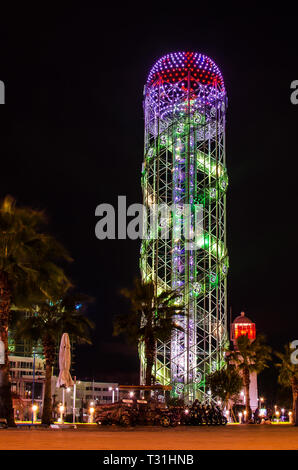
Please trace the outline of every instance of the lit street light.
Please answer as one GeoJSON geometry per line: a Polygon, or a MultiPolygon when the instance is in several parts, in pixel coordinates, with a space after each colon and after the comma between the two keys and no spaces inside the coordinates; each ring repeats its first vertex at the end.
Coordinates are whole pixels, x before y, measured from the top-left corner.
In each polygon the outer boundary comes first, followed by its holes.
{"type": "Polygon", "coordinates": [[[112,391],[112,403],[114,403],[114,398],[115,392],[113,388],[111,387],[109,387],[109,391],[112,391]]]}
{"type": "Polygon", "coordinates": [[[65,407],[61,404],[59,408],[60,414],[60,422],[62,423],[64,422],[64,418],[63,416],[65,407]]]}
{"type": "Polygon", "coordinates": [[[37,421],[37,414],[38,406],[34,404],[32,407],[33,417],[33,423],[37,421]]]}
{"type": "Polygon", "coordinates": [[[89,414],[90,414],[89,418],[89,422],[92,423],[93,423],[93,418],[95,409],[94,407],[90,407],[89,410],[89,414]]]}

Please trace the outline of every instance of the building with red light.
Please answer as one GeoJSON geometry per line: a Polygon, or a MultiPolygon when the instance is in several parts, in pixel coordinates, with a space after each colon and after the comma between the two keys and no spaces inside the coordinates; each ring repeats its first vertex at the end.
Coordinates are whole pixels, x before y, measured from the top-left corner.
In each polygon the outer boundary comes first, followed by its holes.
{"type": "Polygon", "coordinates": [[[256,337],[256,330],[255,323],[254,323],[247,317],[246,317],[244,312],[241,312],[241,315],[237,317],[231,325],[231,338],[230,338],[234,345],[234,348],[236,348],[236,343],[237,339],[241,336],[247,335],[250,340],[254,341],[256,337]]]}
{"type": "MultiPolygon", "coordinates": [[[[233,343],[234,350],[237,350],[237,339],[242,336],[247,336],[252,341],[256,340],[256,327],[255,323],[246,316],[243,311],[239,316],[237,316],[231,325],[230,334],[230,338],[233,343]]],[[[257,376],[257,372],[250,372],[250,388],[249,392],[250,398],[250,406],[253,412],[258,406],[258,395],[257,376]]],[[[239,400],[237,404],[241,405],[245,405],[245,395],[243,390],[240,395],[239,400]]]]}

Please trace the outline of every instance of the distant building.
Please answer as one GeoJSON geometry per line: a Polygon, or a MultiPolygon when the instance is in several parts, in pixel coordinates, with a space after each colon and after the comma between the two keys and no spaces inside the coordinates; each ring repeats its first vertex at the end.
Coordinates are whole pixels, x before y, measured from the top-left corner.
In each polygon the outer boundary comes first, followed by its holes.
{"type": "MultiPolygon", "coordinates": [[[[76,415],[78,416],[83,413],[87,414],[90,407],[93,407],[99,404],[107,404],[119,400],[119,392],[118,383],[112,382],[83,381],[77,380],[76,383],[76,415]]],[[[65,415],[73,414],[74,387],[70,387],[64,390],[64,397],[65,415]]],[[[53,402],[60,405],[63,401],[63,389],[56,387],[58,377],[54,376],[52,378],[52,392],[53,402]]]]}
{"type": "Polygon", "coordinates": [[[27,356],[9,355],[11,382],[11,388],[13,396],[15,413],[15,417],[22,420],[31,419],[31,410],[33,395],[34,397],[34,401],[41,409],[43,399],[45,375],[45,360],[36,354],[34,359],[32,356],[27,356]]]}
{"type": "MultiPolygon", "coordinates": [[[[32,403],[34,394],[34,403],[38,405],[39,415],[41,415],[44,392],[45,376],[45,359],[35,353],[35,359],[31,356],[25,356],[9,355],[11,380],[11,388],[13,395],[15,418],[22,420],[30,420],[32,403]]],[[[76,415],[85,414],[91,406],[104,403],[111,403],[119,398],[119,394],[118,383],[112,382],[82,381],[76,380],[76,415]]],[[[53,404],[62,403],[63,392],[61,388],[56,388],[57,376],[52,377],[51,389],[53,404]]],[[[69,389],[65,389],[65,414],[72,414],[73,410],[73,386],[69,389]]]]}
{"type": "MultiPolygon", "coordinates": [[[[28,357],[33,356],[33,351],[38,356],[44,358],[43,353],[43,349],[41,341],[34,343],[28,339],[15,339],[13,329],[10,329],[8,333],[8,345],[9,353],[14,356],[28,357]]],[[[59,355],[60,343],[61,337],[57,335],[57,339],[55,349],[55,358],[53,371],[54,375],[59,373],[59,355]]],[[[75,360],[75,346],[76,344],[72,336],[70,334],[71,356],[71,374],[74,370],[75,360]]],[[[24,318],[27,318],[29,314],[25,312],[23,312],[24,318]]]]}

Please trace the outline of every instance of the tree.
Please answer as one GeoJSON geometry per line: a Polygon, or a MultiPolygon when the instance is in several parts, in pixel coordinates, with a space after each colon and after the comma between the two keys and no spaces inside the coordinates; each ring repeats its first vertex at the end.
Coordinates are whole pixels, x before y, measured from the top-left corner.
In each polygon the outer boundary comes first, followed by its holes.
{"type": "Polygon", "coordinates": [[[236,368],[228,364],[227,366],[221,369],[217,370],[210,374],[206,378],[206,386],[211,389],[212,394],[220,398],[225,406],[230,410],[232,401],[236,401],[243,386],[243,381],[241,376],[236,368]]]}
{"type": "Polygon", "coordinates": [[[177,315],[182,316],[181,308],[175,302],[178,295],[177,291],[168,290],[156,295],[156,288],[153,282],[144,283],[143,281],[136,279],[133,290],[125,289],[121,289],[121,294],[130,300],[130,312],[127,314],[118,315],[115,320],[114,325],[114,335],[124,334],[131,344],[144,345],[144,353],[146,365],[145,378],[145,386],[150,386],[152,382],[152,371],[156,355],[156,346],[157,340],[166,341],[170,339],[173,331],[178,330],[183,331],[183,328],[179,322],[177,315]]]}
{"type": "Polygon", "coordinates": [[[25,207],[23,208],[16,207],[15,200],[10,196],[6,196],[4,200],[0,201],[0,336],[5,348],[5,363],[0,365],[0,417],[5,418],[10,426],[15,425],[14,421],[11,394],[8,353],[8,331],[12,305],[19,307],[31,304],[46,298],[50,299],[56,294],[57,290],[65,290],[71,285],[63,269],[55,263],[62,261],[72,261],[64,247],[51,236],[45,233],[43,229],[47,221],[44,212],[25,207]]]}
{"type": "Polygon", "coordinates": [[[34,342],[41,341],[45,360],[46,370],[45,387],[42,417],[42,423],[49,425],[52,421],[52,403],[51,386],[52,370],[55,360],[56,347],[60,338],[63,333],[67,333],[79,342],[91,344],[90,335],[90,330],[94,325],[84,314],[81,310],[83,300],[86,296],[66,294],[63,298],[55,302],[45,302],[36,306],[35,312],[24,319],[19,319],[16,323],[16,338],[24,338],[32,340],[34,342]]]}
{"type": "Polygon", "coordinates": [[[253,372],[260,373],[264,368],[268,367],[267,363],[271,358],[271,347],[265,344],[265,336],[259,335],[252,343],[246,334],[237,338],[237,350],[231,351],[227,357],[229,364],[234,364],[240,372],[242,377],[245,393],[246,417],[247,421],[251,418],[250,397],[249,393],[250,381],[250,373],[253,372]]]}
{"type": "Polygon", "coordinates": [[[291,359],[291,355],[294,351],[290,349],[289,345],[285,345],[284,349],[284,353],[279,352],[275,352],[275,354],[282,362],[275,364],[280,370],[278,378],[278,382],[285,388],[290,388],[292,392],[293,407],[294,419],[294,425],[298,427],[298,364],[293,363],[291,359]]]}

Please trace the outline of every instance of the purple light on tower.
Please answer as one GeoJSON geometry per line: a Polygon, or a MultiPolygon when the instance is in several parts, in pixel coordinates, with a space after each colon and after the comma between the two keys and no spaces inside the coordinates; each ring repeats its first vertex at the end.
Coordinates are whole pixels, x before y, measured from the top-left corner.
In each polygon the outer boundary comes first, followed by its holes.
{"type": "Polygon", "coordinates": [[[181,97],[186,97],[190,93],[200,97],[200,104],[209,105],[221,98],[226,94],[222,75],[218,67],[210,58],[205,55],[193,52],[179,52],[166,55],[159,59],[150,71],[147,81],[147,89],[150,88],[152,101],[157,105],[162,116],[173,111],[176,105],[181,111],[185,106],[184,100],[180,101],[181,97]],[[160,100],[159,85],[162,84],[165,95],[160,100]]]}

